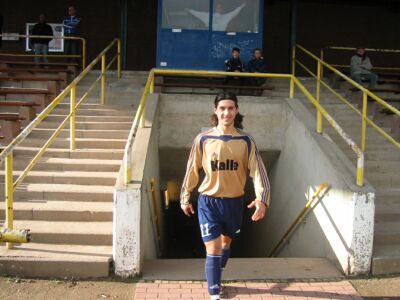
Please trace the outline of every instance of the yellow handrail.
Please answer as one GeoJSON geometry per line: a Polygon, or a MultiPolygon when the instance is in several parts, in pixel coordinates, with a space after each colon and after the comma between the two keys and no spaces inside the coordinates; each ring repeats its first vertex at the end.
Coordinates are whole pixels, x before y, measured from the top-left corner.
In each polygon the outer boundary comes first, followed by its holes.
{"type": "Polygon", "coordinates": [[[276,245],[270,253],[268,257],[275,257],[279,252],[282,247],[289,239],[298,226],[302,221],[309,213],[313,207],[313,205],[317,200],[319,201],[326,195],[329,190],[331,186],[327,183],[322,183],[317,189],[313,196],[310,198],[302,210],[296,218],[291,224],[288,228],[283,236],[276,245]]]}
{"type": "MultiPolygon", "coordinates": [[[[316,64],[323,66],[331,71],[346,81],[355,88],[361,91],[363,95],[363,104],[361,116],[362,116],[362,131],[360,141],[361,139],[361,150],[365,152],[366,140],[366,125],[369,124],[388,140],[390,142],[398,148],[400,148],[400,143],[388,134],[382,129],[372,120],[367,116],[367,105],[368,97],[374,100],[378,103],[383,106],[394,114],[400,117],[400,111],[361,85],[357,83],[353,80],[329,64],[322,60],[312,53],[300,45],[295,46],[310,57],[318,63],[316,64]]],[[[305,69],[309,74],[326,87],[329,86],[324,82],[322,77],[320,78],[315,74],[307,68],[297,59],[295,59],[296,63],[305,69]]],[[[351,109],[356,110],[354,106],[347,101],[343,101],[343,97],[337,97],[342,101],[349,106],[351,109]]],[[[333,88],[327,88],[332,92],[333,88]]],[[[333,93],[337,96],[338,96],[338,93],[333,93]]]]}
{"type": "MultiPolygon", "coordinates": [[[[350,51],[354,51],[358,48],[354,47],[350,47],[332,46],[326,46],[328,47],[321,48],[320,53],[321,57],[321,60],[324,60],[324,57],[326,50],[335,50],[350,51]]],[[[366,51],[371,52],[392,53],[396,53],[396,54],[400,53],[400,49],[383,49],[369,48],[365,48],[366,51]]],[[[392,71],[400,71],[400,67],[387,67],[375,66],[374,65],[373,70],[392,71]]],[[[332,67],[339,68],[348,68],[352,67],[350,65],[336,64],[331,64],[332,67]]]]}
{"type": "MultiPolygon", "coordinates": [[[[101,103],[105,104],[105,83],[106,71],[112,66],[109,63],[105,68],[105,56],[115,45],[120,48],[120,39],[114,39],[75,79],[20,133],[0,154],[0,162],[5,161],[5,172],[6,220],[6,229],[13,229],[13,195],[16,189],[28,175],[30,171],[36,164],[67,123],[70,122],[70,152],[76,148],[75,139],[75,133],[76,123],[75,119],[76,111],[94,88],[97,83],[101,80],[101,103]],[[16,148],[58,105],[69,93],[70,97],[70,112],[30,162],[14,183],[13,176],[13,153],[16,148]],[[76,104],[76,88],[83,78],[84,79],[100,60],[102,61],[102,71],[100,75],[88,89],[76,104]]],[[[121,66],[118,64],[118,78],[120,78],[121,70],[121,66]]],[[[117,54],[110,60],[113,61],[121,54],[117,50],[117,54]]],[[[12,248],[12,244],[8,243],[8,249],[12,248]]],[[[118,58],[119,64],[122,60],[118,58]]]]}
{"type": "Polygon", "coordinates": [[[190,75],[194,76],[215,75],[243,77],[280,78],[285,78],[290,80],[290,85],[289,92],[290,98],[293,98],[294,92],[294,87],[298,86],[301,91],[305,94],[316,107],[316,108],[320,113],[334,128],[339,134],[353,150],[356,154],[358,158],[357,163],[357,184],[362,187],[363,183],[364,163],[364,155],[360,149],[343,130],[336,122],[317,101],[300,82],[296,77],[291,74],[254,73],[238,73],[215,71],[204,71],[182,70],[152,69],[149,74],[131,129],[125,149],[123,162],[124,174],[124,182],[126,186],[131,182],[132,174],[131,164],[132,158],[132,147],[137,130],[139,126],[143,127],[145,117],[145,110],[148,94],[154,91],[154,79],[155,75],[190,75]]]}
{"type": "Polygon", "coordinates": [[[0,34],[0,38],[4,36],[6,37],[25,38],[43,38],[60,39],[77,40],[81,41],[82,45],[82,55],[54,55],[46,54],[48,55],[28,54],[16,54],[4,53],[0,53],[0,56],[13,56],[34,57],[52,57],[61,58],[68,57],[72,58],[81,57],[82,61],[82,69],[86,69],[86,65],[87,47],[86,39],[82,37],[66,36],[54,36],[36,35],[32,35],[10,34],[0,34]]]}

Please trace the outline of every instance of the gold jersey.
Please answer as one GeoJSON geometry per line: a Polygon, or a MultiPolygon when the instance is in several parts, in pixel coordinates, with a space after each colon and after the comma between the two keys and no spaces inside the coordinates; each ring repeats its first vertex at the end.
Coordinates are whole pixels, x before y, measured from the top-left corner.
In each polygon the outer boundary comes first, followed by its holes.
{"type": "Polygon", "coordinates": [[[252,137],[236,128],[232,135],[224,135],[215,127],[198,135],[195,139],[191,150],[181,191],[181,203],[185,204],[189,203],[191,193],[198,183],[201,170],[205,171],[205,177],[202,183],[198,189],[199,193],[214,197],[219,197],[236,198],[244,195],[244,189],[248,172],[253,179],[256,197],[256,200],[260,200],[269,206],[270,194],[270,185],[265,167],[252,137]]]}

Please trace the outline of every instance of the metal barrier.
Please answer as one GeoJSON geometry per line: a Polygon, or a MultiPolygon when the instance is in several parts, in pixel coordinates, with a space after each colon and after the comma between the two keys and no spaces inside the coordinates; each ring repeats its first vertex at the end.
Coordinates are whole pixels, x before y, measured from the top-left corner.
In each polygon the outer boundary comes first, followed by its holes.
{"type": "MultiPolygon", "coordinates": [[[[298,65],[309,74],[309,75],[317,80],[316,93],[316,100],[319,105],[320,99],[321,84],[340,100],[347,105],[356,113],[361,117],[361,126],[360,147],[356,147],[352,146],[353,150],[357,153],[360,148],[363,154],[366,149],[366,136],[367,124],[371,126],[390,142],[398,148],[400,148],[400,143],[393,138],[372,120],[368,117],[367,112],[368,97],[369,97],[387,109],[394,114],[400,117],[400,111],[379,97],[350,78],[303,47],[298,45],[293,49],[294,63],[298,65]],[[330,86],[323,80],[322,71],[323,68],[327,68],[334,73],[347,82],[356,89],[362,91],[362,111],[360,111],[344,97],[330,86]],[[296,49],[300,51],[317,63],[317,70],[316,74],[314,73],[299,60],[297,58],[296,53],[296,49]]],[[[317,110],[317,131],[322,134],[323,128],[321,110],[317,110]]],[[[358,169],[357,184],[362,186],[363,180],[360,171],[358,162],[358,169]]],[[[295,77],[296,70],[294,64],[293,67],[292,72],[295,77]]]]}
{"type": "MultiPolygon", "coordinates": [[[[358,48],[352,47],[330,46],[326,47],[325,47],[320,50],[320,59],[326,61],[325,58],[325,54],[326,50],[330,50],[349,51],[353,51],[353,52],[358,48]]],[[[366,51],[371,52],[391,53],[395,53],[400,54],[400,50],[396,49],[381,49],[369,48],[365,48],[366,51]]],[[[373,68],[374,70],[389,71],[399,71],[400,73],[400,67],[378,67],[374,66],[373,68]]],[[[350,65],[338,64],[329,64],[333,67],[338,68],[350,68],[350,65]]]]}
{"type": "MultiPolygon", "coordinates": [[[[70,151],[76,150],[75,136],[76,124],[76,112],[79,107],[87,98],[94,88],[97,83],[101,80],[101,104],[105,104],[105,86],[106,72],[117,59],[118,78],[121,78],[121,66],[120,51],[121,43],[119,39],[114,39],[63,91],[10,143],[0,154],[0,162],[5,161],[5,186],[6,216],[5,229],[13,229],[13,196],[16,189],[19,186],[39,160],[50,145],[69,121],[70,127],[70,151]],[[13,175],[13,153],[16,148],[53,110],[68,94],[70,97],[70,112],[39,151],[29,163],[25,169],[14,182],[13,175]],[[101,73],[91,86],[90,86],[77,103],[76,99],[76,89],[81,80],[85,78],[96,65],[101,61],[101,73]],[[111,58],[109,63],[106,66],[106,54],[115,46],[117,46],[117,53],[111,58]]],[[[7,247],[12,249],[12,244],[8,242],[7,247]]]]}
{"type": "Polygon", "coordinates": [[[86,69],[87,47],[86,39],[81,37],[65,36],[53,36],[31,35],[9,34],[0,34],[0,38],[4,36],[5,37],[26,38],[24,39],[31,38],[45,38],[54,39],[73,40],[77,40],[81,42],[82,44],[82,54],[80,55],[71,55],[51,54],[44,55],[32,54],[22,54],[4,53],[0,53],[0,56],[11,57],[43,57],[66,58],[81,58],[82,62],[82,69],[86,69]]]}
{"type": "Polygon", "coordinates": [[[162,69],[154,69],[151,70],[147,80],[141,100],[134,119],[125,149],[123,162],[124,172],[124,182],[126,186],[131,182],[132,172],[131,168],[132,154],[132,147],[137,130],[140,127],[144,127],[145,114],[145,110],[148,94],[154,92],[154,79],[156,75],[176,75],[199,76],[211,76],[215,75],[240,77],[277,78],[284,78],[290,80],[289,94],[289,98],[293,98],[296,85],[315,106],[320,115],[321,121],[323,116],[352,149],[358,157],[357,164],[357,184],[362,187],[363,183],[364,161],[364,155],[360,149],[343,130],[303,85],[293,74],[252,73],[239,73],[211,71],[170,70],[162,69]]]}

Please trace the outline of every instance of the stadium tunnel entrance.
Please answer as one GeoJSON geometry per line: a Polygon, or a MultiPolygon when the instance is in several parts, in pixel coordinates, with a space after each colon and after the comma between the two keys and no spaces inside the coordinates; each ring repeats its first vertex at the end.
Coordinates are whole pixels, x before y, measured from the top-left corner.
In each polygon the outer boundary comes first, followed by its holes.
{"type": "MultiPolygon", "coordinates": [[[[180,189],[185,173],[187,160],[189,156],[190,149],[159,148],[160,166],[160,180],[162,192],[162,203],[164,224],[163,223],[164,236],[164,240],[161,258],[203,258],[205,254],[204,246],[202,242],[198,221],[197,214],[189,218],[181,211],[179,200],[179,195],[180,189]],[[168,197],[166,194],[168,189],[168,197]]],[[[262,227],[265,220],[258,223],[252,222],[250,218],[253,211],[245,208],[244,213],[241,234],[234,241],[232,245],[232,257],[268,257],[267,248],[257,247],[249,247],[249,243],[253,244],[255,243],[262,244],[262,239],[257,234],[258,230],[254,230],[254,226],[262,227]]],[[[263,151],[260,153],[266,166],[270,170],[279,155],[279,151],[263,151]]],[[[244,203],[248,205],[255,197],[254,190],[251,178],[248,178],[245,189],[245,194],[244,203]]],[[[198,191],[194,191],[191,198],[195,209],[197,208],[198,191]]]]}
{"type": "MultiPolygon", "coordinates": [[[[245,209],[241,234],[233,243],[230,264],[235,272],[227,270],[227,279],[304,278],[321,278],[336,277],[345,274],[360,274],[369,273],[372,253],[373,219],[374,215],[373,190],[367,183],[363,188],[357,187],[351,163],[331,140],[315,132],[314,117],[300,101],[279,97],[252,97],[240,96],[239,107],[244,117],[244,128],[255,140],[268,171],[271,187],[271,202],[266,217],[260,222],[253,223],[250,219],[253,210],[245,209]],[[274,258],[269,257],[290,226],[322,184],[327,182],[331,188],[315,204],[274,258]],[[272,276],[278,269],[286,272],[272,276]]],[[[142,274],[145,279],[184,280],[203,280],[202,264],[205,252],[196,215],[190,218],[186,217],[180,209],[179,194],[191,146],[196,135],[210,126],[213,95],[151,94],[147,102],[145,127],[138,129],[132,149],[132,185],[123,185],[123,170],[121,170],[115,194],[114,211],[113,254],[116,274],[123,276],[142,274]],[[165,197],[167,188],[169,197],[165,197]]],[[[245,191],[245,203],[254,200],[253,182],[249,178],[245,191]]],[[[198,194],[194,191],[191,200],[197,199],[198,194]]]]}

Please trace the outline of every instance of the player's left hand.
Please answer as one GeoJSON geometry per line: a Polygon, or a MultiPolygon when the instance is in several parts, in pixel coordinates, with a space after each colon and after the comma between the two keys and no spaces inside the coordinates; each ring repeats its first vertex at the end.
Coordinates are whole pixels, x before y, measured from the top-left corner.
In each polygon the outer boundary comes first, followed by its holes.
{"type": "Polygon", "coordinates": [[[246,207],[251,208],[255,207],[256,209],[254,213],[251,218],[254,221],[258,221],[265,217],[266,209],[266,205],[262,202],[259,200],[254,200],[246,207]]]}

